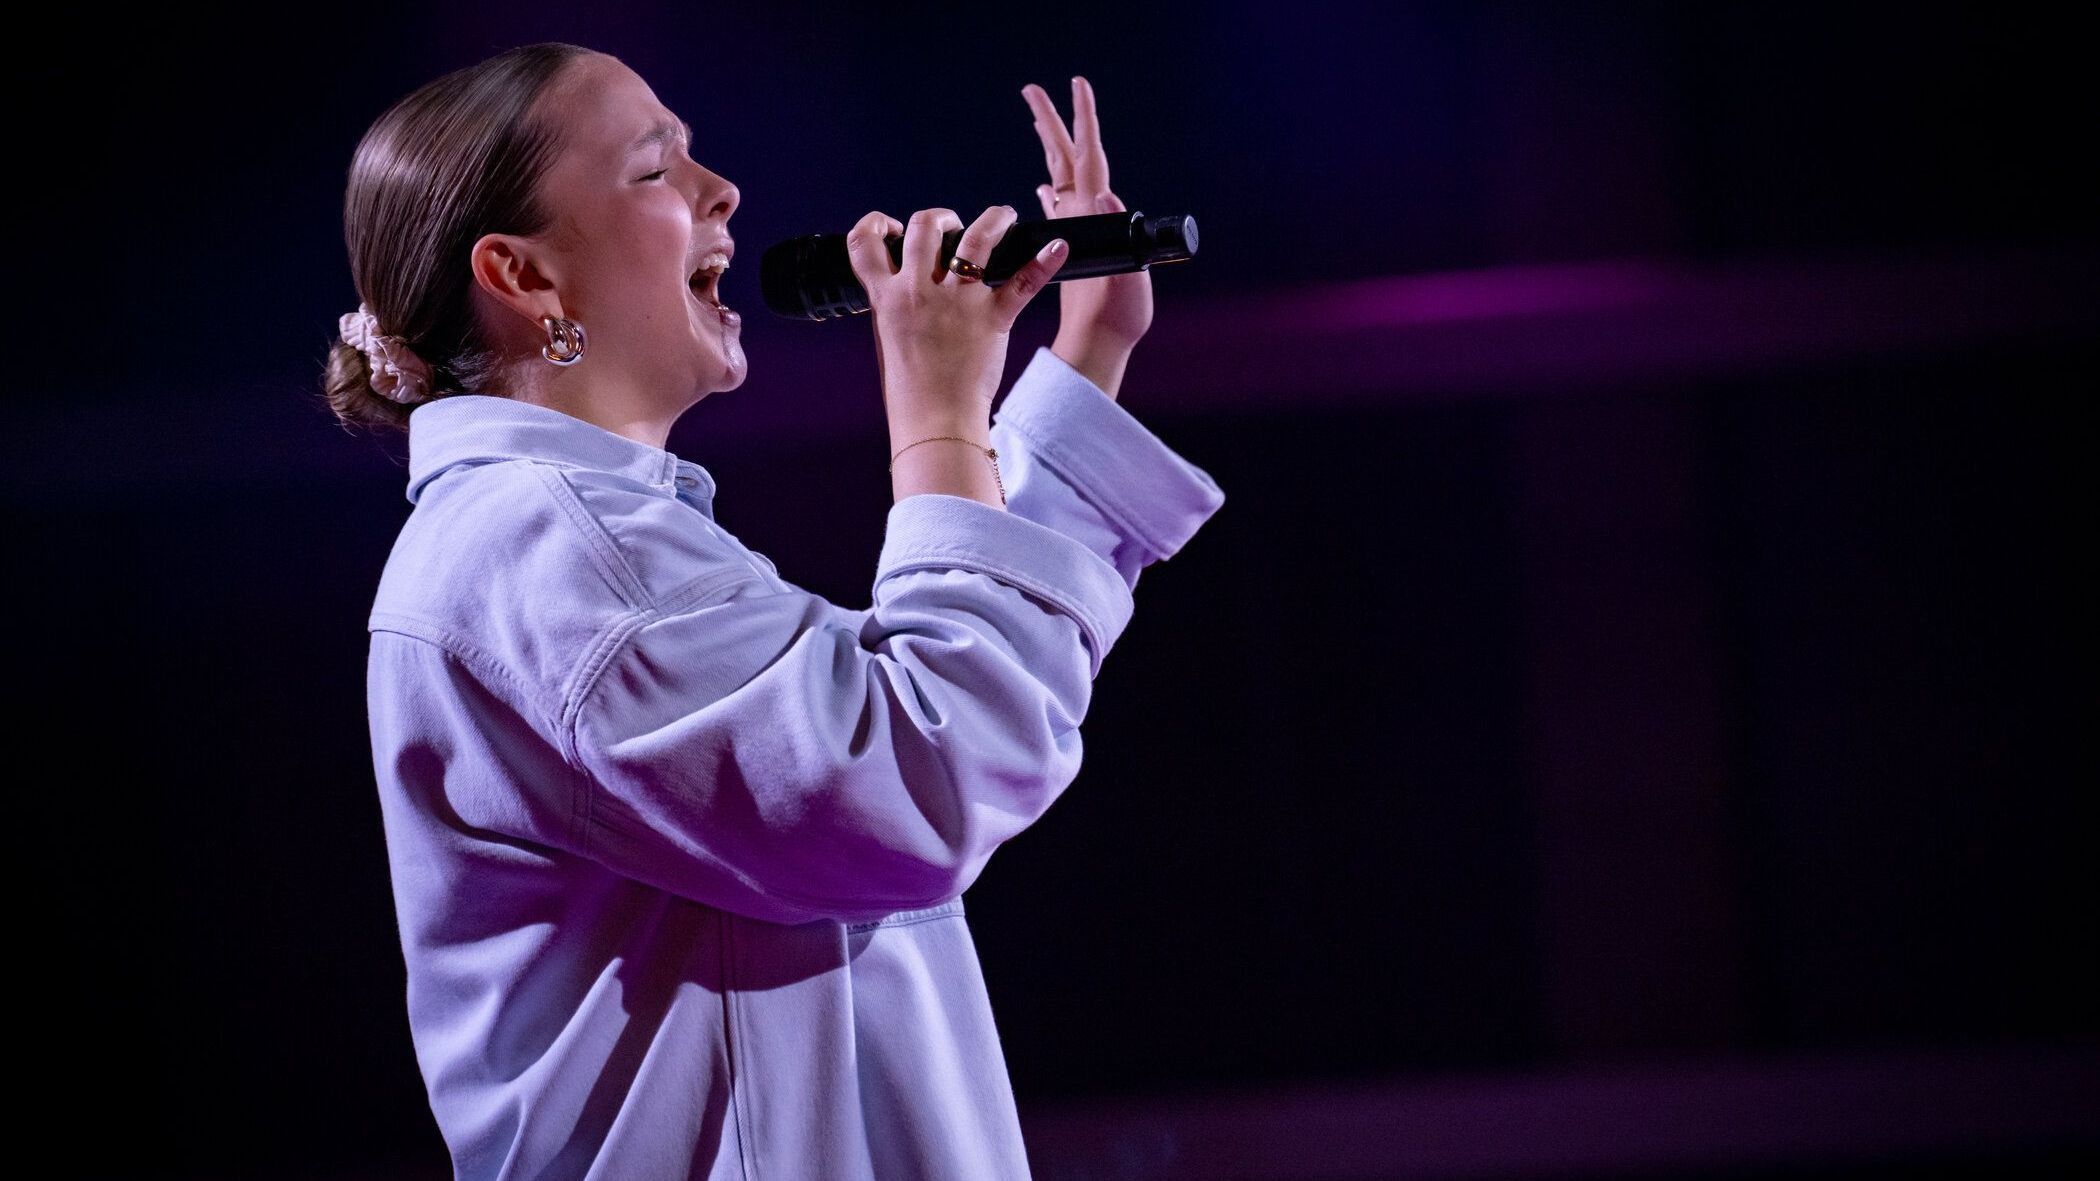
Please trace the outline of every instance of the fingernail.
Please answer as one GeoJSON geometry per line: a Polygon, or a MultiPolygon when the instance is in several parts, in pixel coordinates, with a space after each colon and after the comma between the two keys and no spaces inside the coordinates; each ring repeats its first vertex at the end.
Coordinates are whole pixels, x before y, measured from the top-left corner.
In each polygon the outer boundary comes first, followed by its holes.
{"type": "Polygon", "coordinates": [[[1054,257],[1063,253],[1066,248],[1066,242],[1062,239],[1054,239],[1048,246],[1047,250],[1050,256],[1054,257]]]}

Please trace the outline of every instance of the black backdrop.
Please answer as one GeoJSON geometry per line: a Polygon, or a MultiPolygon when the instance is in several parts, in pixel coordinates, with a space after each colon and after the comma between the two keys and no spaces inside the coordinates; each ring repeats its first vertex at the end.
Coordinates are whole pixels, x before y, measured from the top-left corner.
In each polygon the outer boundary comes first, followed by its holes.
{"type": "MultiPolygon", "coordinates": [[[[1979,8],[1421,4],[1297,13],[1233,4],[1043,22],[957,10],[629,11],[585,23],[515,4],[362,14],[320,34],[177,22],[83,33],[25,61],[28,286],[15,325],[32,373],[6,468],[18,626],[29,657],[16,699],[29,1026],[41,1104],[123,1129],[70,1144],[83,1174],[132,1176],[445,1175],[414,1061],[363,716],[363,612],[406,504],[397,450],[341,434],[310,403],[321,347],[354,298],[342,257],[339,187],[357,136],[387,102],[427,78],[524,40],[574,39],[628,59],[699,132],[695,154],[743,186],[742,249],[859,215],[1026,199],[1041,163],[1016,87],[1086,72],[1100,93],[1118,189],[1198,212],[1206,255],[1158,281],[1161,312],[1291,284],[1611,257],[1915,259],[1950,250],[2091,252],[2095,202],[2071,171],[2090,134],[2078,50],[2037,18],[1979,8]],[[941,65],[960,43],[978,78],[941,65]]],[[[1082,776],[1042,822],[1000,852],[967,899],[1023,1109],[1068,1098],[1814,1050],[2094,1044],[2092,757],[2093,317],[2090,288],[2029,328],[1805,359],[1752,357],[1687,375],[1302,404],[1282,379],[1265,400],[1210,407],[1161,354],[1134,365],[1123,403],[1225,487],[1228,503],[1184,553],[1144,574],[1135,619],[1099,681],[1082,776]]],[[[766,384],[768,353],[793,346],[750,298],[748,386],[688,414],[672,445],[716,474],[723,522],[810,590],[864,604],[889,497],[877,418],[802,433],[792,391],[766,384]]]]}

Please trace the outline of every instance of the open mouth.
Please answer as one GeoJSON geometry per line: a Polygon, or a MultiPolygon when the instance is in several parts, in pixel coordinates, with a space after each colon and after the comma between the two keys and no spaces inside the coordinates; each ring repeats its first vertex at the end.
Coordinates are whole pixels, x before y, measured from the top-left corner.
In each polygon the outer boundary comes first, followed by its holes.
{"type": "Polygon", "coordinates": [[[698,265],[688,276],[688,288],[698,300],[719,312],[724,309],[720,301],[720,279],[730,265],[731,257],[728,249],[712,249],[698,261],[698,265]]]}

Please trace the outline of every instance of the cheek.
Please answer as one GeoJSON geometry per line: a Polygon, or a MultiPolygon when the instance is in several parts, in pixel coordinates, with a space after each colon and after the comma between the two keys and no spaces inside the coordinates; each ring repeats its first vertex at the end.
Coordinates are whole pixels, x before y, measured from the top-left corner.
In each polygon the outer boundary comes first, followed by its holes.
{"type": "Polygon", "coordinates": [[[636,213],[625,237],[631,259],[635,265],[649,268],[650,272],[674,281],[682,281],[685,260],[691,243],[692,221],[690,211],[675,191],[666,186],[659,186],[636,213]]]}
{"type": "Polygon", "coordinates": [[[589,216],[590,246],[581,277],[588,290],[586,306],[599,310],[604,318],[624,324],[626,331],[652,331],[685,326],[689,309],[681,305],[690,299],[684,285],[684,261],[690,246],[691,218],[689,210],[674,188],[655,184],[601,203],[589,216]]]}
{"type": "Polygon", "coordinates": [[[683,262],[689,242],[690,219],[683,220],[682,204],[672,194],[672,199],[630,203],[607,211],[589,269],[592,284],[604,302],[639,307],[659,304],[681,288],[683,262]]]}

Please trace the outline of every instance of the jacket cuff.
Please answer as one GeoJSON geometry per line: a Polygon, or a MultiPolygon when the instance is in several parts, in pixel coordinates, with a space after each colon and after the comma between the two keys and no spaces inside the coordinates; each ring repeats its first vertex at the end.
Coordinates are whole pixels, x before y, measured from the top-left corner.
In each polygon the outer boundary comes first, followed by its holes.
{"type": "Polygon", "coordinates": [[[874,602],[879,606],[884,600],[884,584],[895,574],[916,569],[965,569],[984,573],[1047,601],[1076,620],[1089,650],[1093,674],[1098,676],[1102,661],[1130,622],[1134,605],[1131,591],[1115,568],[1086,546],[1044,525],[965,497],[936,493],[917,493],[894,503],[889,512],[874,584],[874,602]]]}
{"type": "Polygon", "coordinates": [[[1207,472],[1182,458],[1106,393],[1045,346],[1039,346],[993,419],[1024,434],[1045,463],[1096,506],[1115,528],[1139,542],[1154,560],[1172,557],[1225,501],[1223,491],[1207,472]]]}

